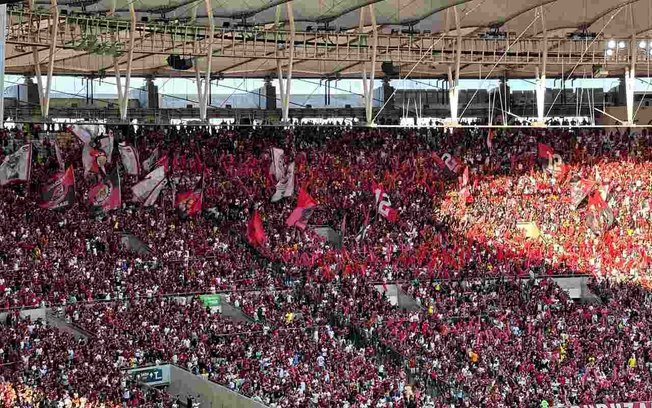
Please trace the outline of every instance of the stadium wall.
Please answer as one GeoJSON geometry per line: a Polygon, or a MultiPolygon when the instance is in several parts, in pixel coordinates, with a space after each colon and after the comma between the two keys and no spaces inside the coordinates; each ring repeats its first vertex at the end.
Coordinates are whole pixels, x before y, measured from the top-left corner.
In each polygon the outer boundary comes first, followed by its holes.
{"type": "Polygon", "coordinates": [[[263,408],[267,406],[232,391],[225,387],[202,378],[174,365],[170,365],[170,384],[167,390],[169,394],[174,396],[179,395],[184,402],[187,397],[199,398],[202,408],[263,408]]]}

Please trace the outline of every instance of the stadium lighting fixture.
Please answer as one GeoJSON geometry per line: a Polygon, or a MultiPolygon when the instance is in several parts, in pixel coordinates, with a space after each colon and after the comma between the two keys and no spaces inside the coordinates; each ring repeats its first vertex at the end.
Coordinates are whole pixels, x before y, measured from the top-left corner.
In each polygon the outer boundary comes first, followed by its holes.
{"type": "Polygon", "coordinates": [[[639,48],[644,49],[647,47],[647,42],[644,40],[643,40],[639,42],[639,48]]]}
{"type": "Polygon", "coordinates": [[[625,41],[620,41],[618,44],[618,48],[622,49],[626,47],[626,45],[625,41]]]}
{"type": "Polygon", "coordinates": [[[608,41],[607,45],[609,49],[612,49],[616,47],[616,41],[612,39],[608,41]]]}
{"type": "Polygon", "coordinates": [[[650,49],[650,55],[652,55],[652,49],[650,49]]]}
{"type": "Polygon", "coordinates": [[[607,49],[606,51],[606,55],[608,56],[612,56],[614,52],[613,51],[612,49],[607,49]]]}

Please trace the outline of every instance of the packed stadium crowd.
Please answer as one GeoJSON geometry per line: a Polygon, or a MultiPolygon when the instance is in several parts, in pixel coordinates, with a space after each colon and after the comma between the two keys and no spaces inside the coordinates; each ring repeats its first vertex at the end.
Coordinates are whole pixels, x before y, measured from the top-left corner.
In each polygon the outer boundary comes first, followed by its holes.
{"type": "Polygon", "coordinates": [[[118,128],[107,131],[74,126],[67,131],[47,132],[33,128],[0,134],[0,294],[0,308],[10,315],[0,334],[0,396],[5,405],[38,406],[33,400],[55,401],[71,406],[171,404],[131,383],[124,369],[171,362],[270,406],[514,406],[522,407],[652,400],[652,344],[649,339],[650,202],[652,137],[649,133],[525,129],[487,133],[479,130],[301,128],[218,128],[118,128]],[[592,287],[601,302],[591,305],[575,303],[549,276],[592,275],[592,287]],[[19,309],[48,306],[90,337],[80,340],[42,322],[19,317],[19,309]],[[208,310],[197,295],[218,293],[245,318],[237,322],[208,310]],[[409,311],[391,304],[382,292],[392,283],[417,300],[409,311]]]}

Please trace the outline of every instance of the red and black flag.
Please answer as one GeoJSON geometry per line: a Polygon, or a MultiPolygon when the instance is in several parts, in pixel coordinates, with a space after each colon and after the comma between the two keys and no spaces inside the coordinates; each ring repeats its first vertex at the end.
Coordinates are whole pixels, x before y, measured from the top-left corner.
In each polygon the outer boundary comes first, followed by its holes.
{"type": "Polygon", "coordinates": [[[203,197],[203,191],[200,189],[194,189],[196,190],[180,193],[176,195],[175,205],[182,217],[187,217],[195,215],[201,213],[202,209],[203,197]]]}
{"type": "Polygon", "coordinates": [[[303,230],[307,227],[307,222],[317,204],[317,202],[301,187],[298,194],[297,206],[290,215],[286,221],[286,226],[295,226],[303,230]]]}
{"type": "Polygon", "coordinates": [[[74,171],[72,165],[64,172],[58,172],[44,185],[41,191],[41,198],[38,203],[39,207],[54,210],[70,206],[75,202],[75,186],[74,171]]]}
{"type": "Polygon", "coordinates": [[[122,204],[121,193],[120,178],[117,166],[113,172],[102,181],[91,188],[89,192],[89,199],[93,212],[101,212],[106,213],[111,210],[119,208],[122,204]]]}

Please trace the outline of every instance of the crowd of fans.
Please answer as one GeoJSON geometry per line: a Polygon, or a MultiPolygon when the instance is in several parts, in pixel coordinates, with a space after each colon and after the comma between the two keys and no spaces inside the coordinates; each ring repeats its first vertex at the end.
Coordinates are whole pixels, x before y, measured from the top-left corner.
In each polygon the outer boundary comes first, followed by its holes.
{"type": "MultiPolygon", "coordinates": [[[[119,403],[128,389],[130,403],[143,406],[147,397],[127,384],[124,369],[170,362],[272,406],[439,406],[453,403],[462,406],[537,406],[544,403],[577,404],[652,399],[652,358],[647,315],[651,243],[650,212],[652,136],[648,133],[528,130],[503,132],[363,129],[297,127],[291,131],[273,128],[217,129],[115,129],[116,140],[135,146],[142,161],[155,153],[169,157],[168,185],[154,207],[130,203],[130,188],[141,178],[122,174],[123,206],[108,214],[91,213],[87,191],[101,176],[83,174],[80,142],[68,133],[55,135],[63,162],[75,168],[76,203],[56,212],[36,205],[43,182],[60,167],[51,138],[42,138],[34,154],[31,180],[29,184],[0,187],[0,308],[14,316],[1,334],[2,398],[40,398],[119,403]],[[326,241],[310,229],[287,227],[286,219],[297,203],[293,197],[270,202],[277,181],[270,175],[271,147],[284,148],[286,163],[295,162],[295,183],[318,202],[308,224],[330,226],[341,235],[341,245],[326,241]],[[614,224],[597,234],[586,223],[589,205],[570,206],[570,189],[581,178],[607,188],[606,200],[614,215],[614,224]],[[43,323],[16,317],[15,310],[41,306],[56,307],[69,323],[97,337],[95,341],[78,340],[43,323]],[[597,276],[592,287],[604,303],[593,305],[575,304],[547,275],[586,274],[597,276]],[[174,194],[193,188],[203,189],[203,213],[189,218],[175,211],[174,194]],[[241,311],[246,321],[235,321],[209,311],[195,294],[222,293],[224,301],[241,311]],[[397,283],[418,302],[414,310],[400,310],[375,288],[397,283]],[[255,210],[261,215],[267,240],[262,246],[252,246],[246,239],[247,223],[255,210]],[[563,172],[548,172],[537,161],[537,147],[541,142],[559,154],[563,172]],[[377,210],[373,186],[381,185],[399,217],[386,220],[377,210]],[[124,251],[120,232],[132,232],[152,250],[148,256],[124,251]],[[529,238],[516,226],[520,222],[534,222],[541,236],[529,238]],[[461,199],[458,177],[467,165],[469,197],[461,199]],[[459,158],[460,166],[453,170],[439,164],[444,154],[459,158]]],[[[36,134],[31,131],[0,134],[0,160],[36,134]]],[[[115,151],[106,173],[122,165],[115,151]]]]}

